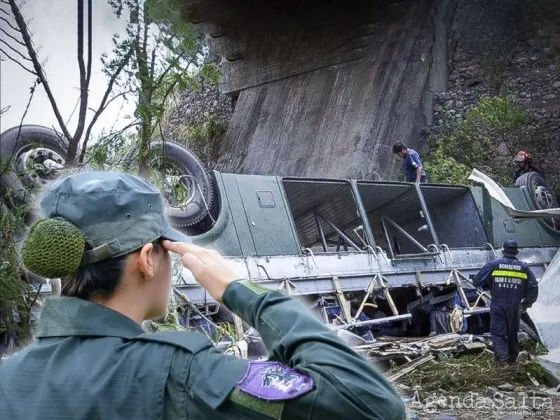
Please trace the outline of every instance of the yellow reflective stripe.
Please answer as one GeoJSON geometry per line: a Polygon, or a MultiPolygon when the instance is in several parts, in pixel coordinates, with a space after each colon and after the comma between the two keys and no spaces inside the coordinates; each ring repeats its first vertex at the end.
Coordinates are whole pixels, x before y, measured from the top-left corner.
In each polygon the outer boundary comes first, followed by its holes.
{"type": "Polygon", "coordinates": [[[492,272],[492,276],[495,277],[510,277],[524,279],[526,280],[528,277],[526,273],[517,271],[509,270],[496,270],[492,272]]]}

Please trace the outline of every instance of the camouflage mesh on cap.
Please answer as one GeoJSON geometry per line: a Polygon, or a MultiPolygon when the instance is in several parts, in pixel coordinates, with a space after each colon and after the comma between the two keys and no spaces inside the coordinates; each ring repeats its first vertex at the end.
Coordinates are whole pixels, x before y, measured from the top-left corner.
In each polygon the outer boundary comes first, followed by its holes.
{"type": "Polygon", "coordinates": [[[81,262],[85,248],[85,240],[80,230],[72,224],[66,221],[58,219],[42,219],[32,225],[22,247],[22,257],[23,263],[28,270],[37,275],[47,278],[55,278],[64,277],[74,273],[78,268],[81,262]]]}

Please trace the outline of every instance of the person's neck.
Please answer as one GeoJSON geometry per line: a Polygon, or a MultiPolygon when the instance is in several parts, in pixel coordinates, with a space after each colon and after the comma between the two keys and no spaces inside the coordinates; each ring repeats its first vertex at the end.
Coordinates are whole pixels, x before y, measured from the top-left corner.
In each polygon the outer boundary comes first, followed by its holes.
{"type": "Polygon", "coordinates": [[[143,309],[143,305],[139,303],[142,299],[135,299],[127,296],[126,298],[118,295],[107,298],[92,298],[91,300],[96,303],[118,312],[128,317],[140,325],[145,318],[147,311],[143,309]]]}

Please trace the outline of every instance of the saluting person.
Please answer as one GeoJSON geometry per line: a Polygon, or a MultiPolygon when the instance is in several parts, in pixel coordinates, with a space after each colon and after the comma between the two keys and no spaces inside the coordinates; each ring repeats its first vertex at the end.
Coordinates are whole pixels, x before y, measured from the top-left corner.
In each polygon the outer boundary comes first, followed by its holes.
{"type": "Polygon", "coordinates": [[[369,362],[346,345],[298,301],[277,291],[269,290],[238,276],[217,252],[192,245],[186,236],[170,228],[166,221],[160,192],[147,182],[132,175],[107,172],[91,172],[72,175],[51,184],[41,201],[42,219],[32,226],[22,249],[22,259],[29,270],[45,277],[63,277],[61,297],[48,299],[43,309],[36,341],[0,365],[0,419],[84,419],[321,419],[405,419],[405,410],[402,401],[391,385],[369,362]],[[165,315],[172,276],[170,252],[179,254],[184,265],[211,296],[258,330],[270,355],[267,361],[250,361],[220,353],[206,337],[196,332],[145,333],[141,327],[142,321],[165,315]]]}

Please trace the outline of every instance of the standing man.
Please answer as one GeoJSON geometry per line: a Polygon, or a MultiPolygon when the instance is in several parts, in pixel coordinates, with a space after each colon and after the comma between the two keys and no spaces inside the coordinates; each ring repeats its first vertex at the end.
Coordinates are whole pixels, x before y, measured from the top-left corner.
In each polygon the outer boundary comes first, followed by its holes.
{"type": "Polygon", "coordinates": [[[490,330],[493,342],[495,359],[498,364],[514,364],[517,360],[519,349],[518,334],[521,312],[532,305],[538,298],[538,285],[535,277],[528,265],[517,259],[518,247],[516,240],[506,239],[502,248],[503,257],[495,260],[485,265],[474,278],[473,282],[476,287],[489,287],[491,291],[491,308],[490,312],[491,322],[490,330]]]}
{"type": "Polygon", "coordinates": [[[540,174],[544,179],[544,175],[541,169],[534,165],[533,160],[529,153],[525,151],[521,151],[516,154],[513,160],[517,165],[513,178],[514,184],[518,178],[522,175],[529,172],[536,172],[540,174]]]}
{"type": "Polygon", "coordinates": [[[394,153],[403,159],[403,170],[405,175],[405,179],[407,182],[424,183],[428,183],[427,175],[423,169],[423,165],[419,155],[415,150],[409,148],[401,142],[393,144],[393,153],[394,153]]]}

